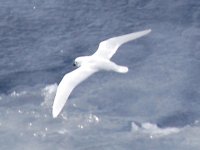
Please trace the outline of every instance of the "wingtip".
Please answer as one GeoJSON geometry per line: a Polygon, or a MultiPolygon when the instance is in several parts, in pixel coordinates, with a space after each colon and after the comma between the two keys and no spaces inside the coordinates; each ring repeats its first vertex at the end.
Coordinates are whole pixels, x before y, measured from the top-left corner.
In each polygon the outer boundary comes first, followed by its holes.
{"type": "Polygon", "coordinates": [[[55,111],[54,107],[52,110],[52,117],[54,118],[58,118],[56,117],[60,114],[59,113],[58,111],[55,111]]]}
{"type": "Polygon", "coordinates": [[[146,29],[138,32],[136,32],[140,35],[136,38],[139,38],[148,34],[153,30],[150,29],[146,29]]]}
{"type": "Polygon", "coordinates": [[[54,114],[54,112],[52,112],[52,116],[53,118],[57,118],[57,115],[54,114]]]}
{"type": "Polygon", "coordinates": [[[56,115],[53,113],[52,112],[52,116],[54,119],[57,118],[58,115],[56,115]]]}
{"type": "Polygon", "coordinates": [[[150,29],[146,29],[148,30],[145,30],[147,34],[151,32],[153,30],[150,29]]]}

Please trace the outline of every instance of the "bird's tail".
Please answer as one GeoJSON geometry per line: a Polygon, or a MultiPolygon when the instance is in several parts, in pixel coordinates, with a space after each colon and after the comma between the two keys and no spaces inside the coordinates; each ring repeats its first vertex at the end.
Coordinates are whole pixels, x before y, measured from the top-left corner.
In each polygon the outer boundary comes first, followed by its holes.
{"type": "Polygon", "coordinates": [[[127,73],[128,71],[128,67],[124,66],[119,66],[119,64],[116,70],[116,72],[121,73],[127,73]]]}

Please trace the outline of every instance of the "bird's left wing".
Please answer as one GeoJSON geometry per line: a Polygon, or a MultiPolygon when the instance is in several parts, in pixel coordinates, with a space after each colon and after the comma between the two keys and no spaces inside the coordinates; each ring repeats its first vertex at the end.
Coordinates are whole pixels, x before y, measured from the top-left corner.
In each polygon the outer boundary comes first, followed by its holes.
{"type": "Polygon", "coordinates": [[[94,73],[97,71],[86,66],[81,66],[75,70],[65,75],[58,86],[56,94],[53,105],[53,109],[52,114],[54,118],[58,116],[58,115],[61,111],[65,104],[70,94],[75,87],[80,83],[86,79],[94,73]]]}
{"type": "Polygon", "coordinates": [[[101,42],[99,45],[98,49],[97,50],[93,55],[102,57],[108,59],[110,59],[115,53],[119,47],[123,44],[136,39],[146,35],[151,32],[151,29],[146,29],[148,30],[145,30],[137,32],[127,34],[111,38],[101,42]]]}

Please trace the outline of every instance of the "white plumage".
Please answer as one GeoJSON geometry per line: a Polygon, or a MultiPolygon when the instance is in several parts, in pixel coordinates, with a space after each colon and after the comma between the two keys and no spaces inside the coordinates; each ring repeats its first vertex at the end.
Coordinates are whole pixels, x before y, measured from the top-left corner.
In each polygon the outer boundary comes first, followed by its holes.
{"type": "Polygon", "coordinates": [[[128,67],[118,65],[111,61],[110,60],[120,46],[125,43],[130,41],[141,37],[151,32],[151,29],[150,29],[142,31],[128,34],[116,37],[111,38],[107,40],[101,42],[97,50],[93,55],[89,56],[84,56],[76,58],[74,63],[78,68],[75,70],[65,75],[58,86],[56,94],[53,105],[53,109],[52,113],[54,118],[57,117],[63,108],[70,94],[75,87],[80,83],[96,72],[101,71],[99,70],[113,71],[121,73],[127,73],[128,71],[128,67]]]}

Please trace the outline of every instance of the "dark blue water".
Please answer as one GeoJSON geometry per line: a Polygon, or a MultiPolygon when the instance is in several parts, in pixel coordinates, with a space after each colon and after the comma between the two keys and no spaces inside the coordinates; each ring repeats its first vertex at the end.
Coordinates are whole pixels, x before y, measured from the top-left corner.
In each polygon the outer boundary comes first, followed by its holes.
{"type": "Polygon", "coordinates": [[[0,149],[10,149],[19,150],[23,149],[38,150],[52,149],[62,150],[67,149],[72,150],[125,149],[146,150],[150,149],[161,150],[180,150],[199,150],[200,118],[200,42],[200,0],[169,0],[165,1],[157,0],[95,0],[91,1],[65,0],[39,0],[13,0],[5,1],[1,0],[0,5],[0,133],[0,149]],[[101,72],[93,76],[76,88],[70,97],[68,102],[59,118],[54,120],[51,115],[51,109],[57,85],[65,74],[75,69],[72,65],[74,59],[79,56],[93,54],[96,50],[100,41],[116,36],[146,29],[152,28],[151,33],[147,36],[122,46],[112,59],[116,63],[129,67],[129,73],[124,75],[108,72],[101,72]],[[159,128],[146,130],[140,129],[136,132],[132,129],[132,121],[138,122],[139,126],[147,121],[159,128]],[[178,129],[178,133],[162,134],[169,128],[178,129]],[[154,136],[156,131],[161,131],[161,136],[154,136]]]}

